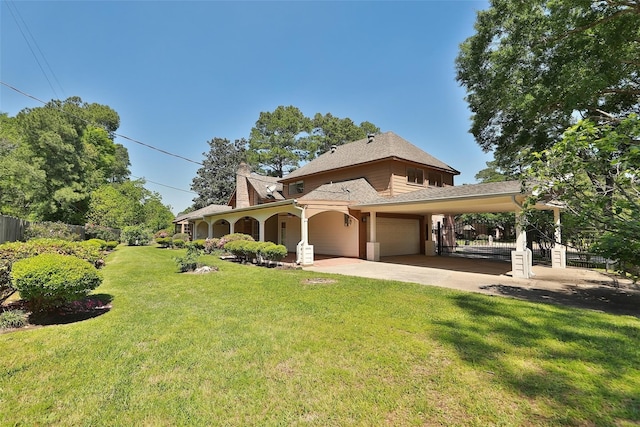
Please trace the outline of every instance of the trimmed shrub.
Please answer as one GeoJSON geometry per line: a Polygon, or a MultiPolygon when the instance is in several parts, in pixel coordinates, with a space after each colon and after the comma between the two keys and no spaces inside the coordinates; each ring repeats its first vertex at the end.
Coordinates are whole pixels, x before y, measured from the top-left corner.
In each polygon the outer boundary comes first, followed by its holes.
{"type": "Polygon", "coordinates": [[[240,233],[232,233],[234,234],[230,234],[226,235],[219,239],[218,244],[218,248],[221,249],[226,249],[226,244],[230,242],[239,240],[250,241],[255,241],[255,239],[251,236],[246,234],[240,233]]]}
{"type": "Polygon", "coordinates": [[[172,241],[173,246],[176,248],[182,248],[188,243],[181,239],[176,239],[172,241]]]}
{"type": "Polygon", "coordinates": [[[198,249],[203,250],[205,246],[206,242],[206,240],[204,239],[193,240],[192,244],[196,246],[198,249]]]}
{"type": "Polygon", "coordinates": [[[242,262],[246,262],[247,260],[246,249],[247,243],[250,243],[250,241],[244,240],[235,240],[225,243],[224,249],[229,252],[242,262]]]}
{"type": "Polygon", "coordinates": [[[283,245],[278,245],[274,243],[270,242],[265,242],[265,244],[259,249],[259,253],[262,258],[267,261],[272,262],[277,262],[282,260],[288,254],[287,248],[283,245]]]}
{"type": "Polygon", "coordinates": [[[116,240],[112,240],[114,241],[108,241],[106,245],[106,250],[111,251],[115,250],[115,249],[119,244],[120,243],[116,240]]]}
{"type": "Polygon", "coordinates": [[[235,240],[227,243],[224,248],[243,262],[250,262],[255,258],[260,263],[279,261],[285,257],[288,253],[285,246],[276,244],[271,242],[258,242],[247,240],[235,240]]]}
{"type": "Polygon", "coordinates": [[[10,275],[13,263],[19,260],[43,254],[48,254],[52,253],[56,254],[71,255],[86,261],[94,266],[103,265],[103,253],[94,245],[77,242],[73,242],[57,239],[33,239],[27,242],[17,242],[5,243],[0,245],[0,297],[4,298],[11,294],[14,290],[12,286],[10,275]]]}
{"type": "Polygon", "coordinates": [[[122,235],[122,240],[130,246],[143,246],[148,244],[150,240],[150,233],[143,226],[137,225],[135,226],[128,226],[123,228],[122,235]]]}
{"type": "Polygon", "coordinates": [[[171,246],[173,241],[171,237],[156,237],[155,240],[155,242],[161,246],[163,248],[167,248],[171,246]]]}
{"type": "Polygon", "coordinates": [[[95,239],[90,239],[80,243],[83,246],[96,248],[99,250],[106,250],[107,244],[108,243],[104,240],[100,239],[93,238],[95,239]]]}
{"type": "Polygon", "coordinates": [[[44,254],[14,262],[11,273],[13,286],[28,303],[34,311],[49,311],[66,303],[78,300],[84,297],[92,290],[99,286],[102,279],[97,269],[84,261],[73,256],[56,254],[44,254]]]}
{"type": "Polygon", "coordinates": [[[185,233],[177,233],[173,235],[173,239],[174,241],[179,240],[183,240],[181,241],[187,242],[191,239],[190,238],[189,234],[185,233]]]}
{"type": "Polygon", "coordinates": [[[0,313],[0,329],[19,328],[25,326],[27,322],[28,315],[24,311],[20,310],[8,310],[0,313]]]}

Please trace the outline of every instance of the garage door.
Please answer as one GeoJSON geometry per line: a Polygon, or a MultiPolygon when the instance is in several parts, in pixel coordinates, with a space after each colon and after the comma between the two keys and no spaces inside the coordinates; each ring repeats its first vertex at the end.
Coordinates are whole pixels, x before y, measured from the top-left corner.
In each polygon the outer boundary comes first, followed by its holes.
{"type": "Polygon", "coordinates": [[[377,218],[377,240],[380,244],[380,255],[384,256],[420,254],[420,224],[418,219],[377,218]]]}

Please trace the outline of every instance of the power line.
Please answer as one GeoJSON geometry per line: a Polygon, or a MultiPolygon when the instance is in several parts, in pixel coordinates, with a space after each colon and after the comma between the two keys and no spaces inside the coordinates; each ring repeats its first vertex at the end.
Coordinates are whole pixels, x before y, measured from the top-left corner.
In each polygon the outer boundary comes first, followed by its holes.
{"type": "Polygon", "coordinates": [[[27,24],[19,12],[19,11],[14,2],[6,0],[7,7],[13,18],[18,28],[35,60],[56,97],[59,97],[49,78],[32,47],[28,38],[25,34],[22,27],[23,25],[48,68],[50,72],[60,88],[64,91],[52,68],[46,58],[46,57],[40,48],[35,38],[31,32],[27,24]],[[22,24],[21,26],[16,15],[19,17],[22,24]]]}
{"type": "Polygon", "coordinates": [[[198,193],[188,190],[186,190],[171,186],[153,181],[150,180],[144,177],[138,177],[131,175],[130,175],[132,178],[137,179],[142,179],[146,182],[152,183],[158,185],[172,189],[184,192],[198,195],[198,193]]]}
{"type": "MultiPolygon", "coordinates": [[[[135,143],[144,146],[148,148],[162,153],[166,155],[172,156],[195,164],[203,166],[203,163],[178,155],[145,143],[125,135],[113,132],[112,134],[116,136],[135,143]]],[[[18,93],[41,103],[45,105],[48,103],[15,87],[5,82],[0,81],[0,85],[1,84],[18,93]]],[[[83,118],[75,116],[72,114],[60,108],[54,107],[56,109],[61,112],[89,124],[96,125],[83,118]]]]}

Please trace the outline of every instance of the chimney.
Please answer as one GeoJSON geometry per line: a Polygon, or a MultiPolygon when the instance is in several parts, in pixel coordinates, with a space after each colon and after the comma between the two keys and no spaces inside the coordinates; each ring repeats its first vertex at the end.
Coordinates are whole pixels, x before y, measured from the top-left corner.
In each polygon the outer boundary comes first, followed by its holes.
{"type": "Polygon", "coordinates": [[[375,138],[375,134],[371,133],[367,135],[368,139],[368,143],[369,143],[373,142],[375,138]]]}
{"type": "Polygon", "coordinates": [[[331,153],[334,153],[336,151],[337,147],[338,146],[334,144],[334,145],[331,146],[331,153]]]}
{"type": "Polygon", "coordinates": [[[250,168],[245,162],[241,162],[238,168],[236,175],[236,204],[235,208],[245,208],[250,206],[249,197],[249,193],[247,181],[247,177],[250,176],[250,168]]]}

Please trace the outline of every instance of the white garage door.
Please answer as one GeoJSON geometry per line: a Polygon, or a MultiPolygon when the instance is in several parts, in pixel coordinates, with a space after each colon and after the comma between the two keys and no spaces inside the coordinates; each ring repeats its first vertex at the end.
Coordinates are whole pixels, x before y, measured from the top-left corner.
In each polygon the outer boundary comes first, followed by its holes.
{"type": "Polygon", "coordinates": [[[420,224],[418,219],[377,218],[377,240],[380,244],[380,255],[384,256],[420,254],[420,224]]]}

